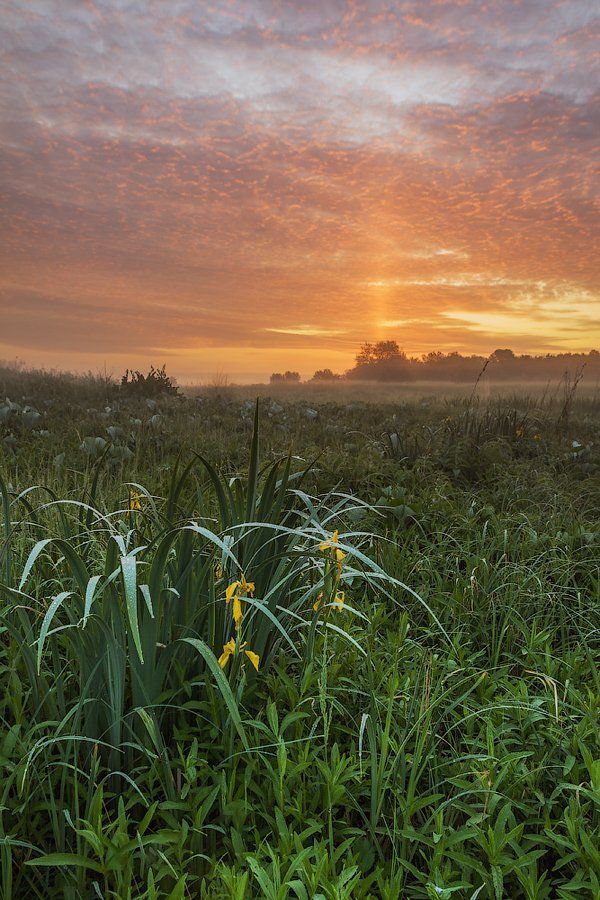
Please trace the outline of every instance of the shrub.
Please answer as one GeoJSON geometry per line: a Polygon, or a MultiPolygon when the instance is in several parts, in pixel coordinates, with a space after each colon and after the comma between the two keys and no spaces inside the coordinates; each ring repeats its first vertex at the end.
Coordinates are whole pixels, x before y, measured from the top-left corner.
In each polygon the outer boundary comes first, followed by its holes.
{"type": "Polygon", "coordinates": [[[179,395],[179,390],[173,378],[167,375],[165,364],[159,370],[152,365],[146,376],[138,370],[127,369],[121,380],[121,391],[129,395],[140,397],[155,397],[163,395],[179,395]]]}

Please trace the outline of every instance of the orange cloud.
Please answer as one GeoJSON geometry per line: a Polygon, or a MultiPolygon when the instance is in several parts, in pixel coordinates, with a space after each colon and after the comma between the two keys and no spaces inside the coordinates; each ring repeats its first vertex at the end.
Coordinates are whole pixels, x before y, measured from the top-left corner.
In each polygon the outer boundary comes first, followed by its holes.
{"type": "Polygon", "coordinates": [[[7,2],[0,165],[3,200],[0,289],[2,353],[84,367],[103,358],[115,361],[167,358],[173,370],[187,376],[219,368],[247,378],[268,374],[279,358],[306,372],[320,364],[348,366],[360,341],[393,334],[411,352],[435,348],[486,351],[503,342],[527,351],[590,347],[600,342],[594,151],[598,131],[592,11],[584,0],[551,3],[379,2],[279,4],[253,0],[207,6],[181,0],[176,18],[158,4],[97,2],[78,5],[7,2]]]}

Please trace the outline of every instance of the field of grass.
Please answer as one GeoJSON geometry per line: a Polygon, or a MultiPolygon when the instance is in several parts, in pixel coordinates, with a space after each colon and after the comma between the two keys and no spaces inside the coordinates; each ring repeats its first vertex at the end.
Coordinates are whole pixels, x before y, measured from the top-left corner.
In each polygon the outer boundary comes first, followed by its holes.
{"type": "Polygon", "coordinates": [[[480,898],[598,898],[600,888],[600,400],[594,391],[567,397],[559,390],[468,399],[468,395],[378,393],[263,389],[258,409],[250,390],[205,390],[183,398],[129,399],[103,379],[80,380],[0,370],[0,898],[13,898],[327,898],[480,898]]]}
{"type": "MultiPolygon", "coordinates": [[[[441,402],[467,400],[473,393],[480,402],[499,400],[509,401],[514,398],[516,403],[524,396],[523,384],[515,382],[492,382],[483,375],[474,392],[473,385],[460,382],[413,381],[398,383],[381,382],[377,383],[343,380],[331,382],[310,381],[297,384],[279,384],[231,385],[220,391],[238,399],[253,399],[258,396],[290,402],[300,399],[308,403],[324,403],[331,402],[345,404],[357,402],[376,404],[392,404],[413,402],[422,403],[433,400],[441,402]]],[[[571,382],[563,380],[549,382],[528,382],[526,390],[527,396],[543,406],[560,404],[564,399],[565,390],[571,382]]],[[[578,385],[577,394],[589,400],[600,401],[600,385],[591,378],[578,385]]],[[[203,396],[207,390],[206,386],[190,386],[183,389],[188,396],[203,396]]]]}

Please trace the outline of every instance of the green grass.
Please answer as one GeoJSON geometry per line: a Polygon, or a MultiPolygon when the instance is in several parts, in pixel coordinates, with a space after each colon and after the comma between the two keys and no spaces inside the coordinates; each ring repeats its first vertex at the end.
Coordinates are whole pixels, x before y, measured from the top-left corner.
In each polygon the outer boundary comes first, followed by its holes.
{"type": "Polygon", "coordinates": [[[109,383],[4,375],[12,406],[0,402],[2,536],[0,549],[0,897],[213,898],[593,898],[600,895],[600,616],[600,404],[593,396],[577,398],[565,423],[560,398],[512,396],[471,404],[463,397],[398,402],[294,395],[254,403],[230,390],[154,403],[120,398],[109,383]],[[244,576],[255,587],[237,590],[242,616],[238,630],[225,591],[244,576]],[[233,651],[222,668],[218,658],[233,637],[233,651]],[[259,656],[257,672],[246,650],[259,656]]]}

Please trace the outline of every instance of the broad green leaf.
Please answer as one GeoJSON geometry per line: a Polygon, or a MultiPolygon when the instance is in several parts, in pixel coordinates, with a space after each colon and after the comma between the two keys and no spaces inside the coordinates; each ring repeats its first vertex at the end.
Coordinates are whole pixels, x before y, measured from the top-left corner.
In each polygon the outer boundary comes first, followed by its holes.
{"type": "Polygon", "coordinates": [[[143,662],[143,656],[140,637],[138,613],[137,600],[137,575],[136,570],[137,562],[134,556],[125,556],[121,558],[121,565],[125,594],[127,613],[133,639],[140,661],[143,662]]]}
{"type": "Polygon", "coordinates": [[[33,859],[24,861],[26,865],[33,866],[55,867],[60,866],[73,866],[91,870],[98,873],[103,874],[105,870],[103,866],[98,863],[93,861],[82,855],[69,853],[62,853],[58,852],[49,854],[33,859]]]}
{"type": "Polygon", "coordinates": [[[51,602],[43,619],[38,640],[37,655],[37,670],[39,675],[41,668],[41,662],[43,650],[46,638],[50,625],[55,614],[66,598],[72,595],[72,592],[61,592],[51,602]]]}

